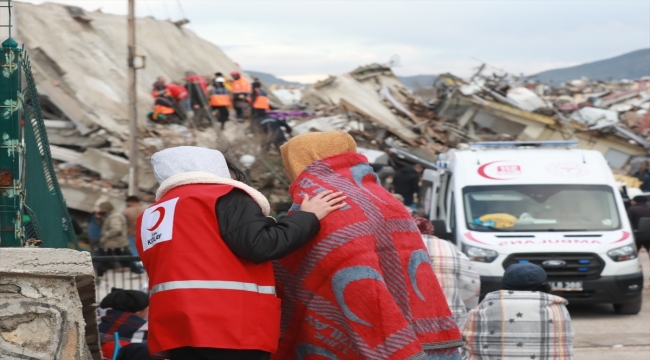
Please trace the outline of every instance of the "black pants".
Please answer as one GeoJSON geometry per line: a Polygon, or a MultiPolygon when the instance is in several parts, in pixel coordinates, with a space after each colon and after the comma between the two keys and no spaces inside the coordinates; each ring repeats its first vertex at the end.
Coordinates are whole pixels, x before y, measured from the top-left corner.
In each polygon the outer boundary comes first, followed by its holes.
{"type": "Polygon", "coordinates": [[[252,111],[252,116],[253,120],[260,121],[264,118],[265,118],[267,114],[266,110],[262,109],[257,109],[253,108],[252,111]]]}
{"type": "Polygon", "coordinates": [[[218,106],[220,107],[212,107],[213,111],[217,111],[217,116],[218,116],[217,120],[221,123],[221,127],[222,131],[224,129],[224,125],[229,119],[229,111],[227,107],[223,106],[218,106]]]}
{"type": "Polygon", "coordinates": [[[244,119],[245,117],[245,103],[240,103],[242,102],[237,103],[237,102],[233,105],[236,114],[236,118],[239,119],[244,119]]]}
{"type": "Polygon", "coordinates": [[[171,355],[170,360],[266,360],[270,359],[270,353],[257,350],[237,350],[227,349],[205,348],[198,348],[185,347],[174,349],[170,351],[171,355]]]}

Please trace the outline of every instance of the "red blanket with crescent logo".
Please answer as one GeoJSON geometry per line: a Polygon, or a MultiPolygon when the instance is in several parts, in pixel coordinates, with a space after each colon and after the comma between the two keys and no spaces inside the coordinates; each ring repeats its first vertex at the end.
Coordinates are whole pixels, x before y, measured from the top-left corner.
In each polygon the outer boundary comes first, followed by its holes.
{"type": "Polygon", "coordinates": [[[325,190],[342,191],[347,197],[348,206],[332,213],[321,221],[321,230],[310,242],[297,251],[275,263],[275,272],[279,294],[282,300],[281,335],[278,352],[272,356],[273,360],[352,359],[460,359],[457,348],[462,345],[461,336],[430,265],[427,251],[415,223],[402,204],[381,186],[364,156],[353,153],[346,153],[315,162],[302,172],[290,189],[294,202],[293,211],[297,210],[304,194],[313,196],[325,190]]]}

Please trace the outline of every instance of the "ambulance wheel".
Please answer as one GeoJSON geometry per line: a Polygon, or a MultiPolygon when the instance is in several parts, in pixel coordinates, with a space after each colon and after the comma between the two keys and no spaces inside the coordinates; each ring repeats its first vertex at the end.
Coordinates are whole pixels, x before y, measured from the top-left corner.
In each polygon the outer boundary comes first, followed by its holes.
{"type": "Polygon", "coordinates": [[[614,309],[616,313],[616,314],[623,315],[635,315],[639,313],[642,307],[642,298],[637,301],[632,303],[622,304],[614,304],[614,309]]]}

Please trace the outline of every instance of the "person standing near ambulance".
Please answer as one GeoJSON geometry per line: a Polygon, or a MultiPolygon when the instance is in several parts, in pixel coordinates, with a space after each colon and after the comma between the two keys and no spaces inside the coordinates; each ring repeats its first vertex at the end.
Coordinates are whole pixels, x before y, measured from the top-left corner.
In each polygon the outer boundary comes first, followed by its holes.
{"type": "Polygon", "coordinates": [[[149,276],[150,303],[148,340],[150,352],[155,356],[176,359],[237,359],[266,360],[277,349],[280,329],[280,301],[276,296],[272,260],[280,259],[299,248],[320,231],[320,220],[332,212],[346,206],[342,193],[323,192],[312,198],[305,194],[300,210],[277,222],[268,216],[270,209],[269,203],[261,193],[244,184],[245,175],[225,158],[220,151],[196,147],[182,146],[161,151],[151,156],[154,173],[161,185],[156,196],[157,201],[138,219],[137,248],[149,276]]]}

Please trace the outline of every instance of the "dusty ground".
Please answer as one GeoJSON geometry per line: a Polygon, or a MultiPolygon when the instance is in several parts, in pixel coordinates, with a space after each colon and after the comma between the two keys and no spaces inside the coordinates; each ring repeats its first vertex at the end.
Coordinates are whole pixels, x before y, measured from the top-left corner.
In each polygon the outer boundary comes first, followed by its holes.
{"type": "Polygon", "coordinates": [[[644,303],[641,313],[635,316],[620,316],[615,314],[612,307],[608,305],[583,306],[569,307],[576,336],[574,343],[575,360],[650,360],[650,290],[647,286],[650,282],[650,259],[647,253],[643,251],[640,255],[646,281],[646,288],[644,292],[644,303]]]}

